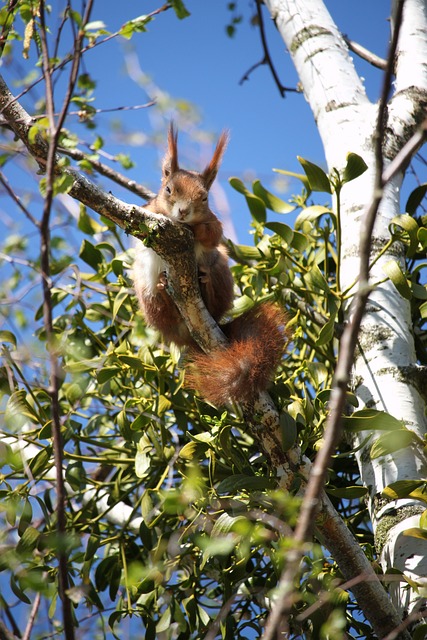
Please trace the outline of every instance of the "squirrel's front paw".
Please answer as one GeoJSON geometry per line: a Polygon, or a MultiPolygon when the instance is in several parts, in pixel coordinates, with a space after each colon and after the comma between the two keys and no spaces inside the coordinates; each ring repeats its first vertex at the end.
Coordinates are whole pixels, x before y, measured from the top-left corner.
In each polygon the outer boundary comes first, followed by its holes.
{"type": "Polygon", "coordinates": [[[156,286],[158,290],[163,290],[167,288],[168,282],[166,272],[161,272],[163,273],[160,273],[158,282],[156,286]]]}

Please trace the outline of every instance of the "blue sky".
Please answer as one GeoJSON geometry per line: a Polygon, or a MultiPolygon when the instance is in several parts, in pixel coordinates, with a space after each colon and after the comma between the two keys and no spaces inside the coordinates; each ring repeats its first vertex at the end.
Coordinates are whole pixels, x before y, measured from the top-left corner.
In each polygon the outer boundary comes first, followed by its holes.
{"type": "MultiPolygon", "coordinates": [[[[248,23],[255,6],[247,0],[239,0],[236,10],[245,16],[234,38],[228,38],[225,29],[231,17],[226,0],[189,0],[185,3],[192,16],[180,21],[172,10],[159,14],[148,26],[148,32],[134,35],[130,42],[117,38],[89,52],[85,59],[85,67],[98,81],[95,106],[104,109],[144,103],[149,98],[159,98],[159,91],[152,88],[148,91],[128,77],[126,61],[132,58],[138,68],[150,77],[153,85],[174,98],[196,105],[200,118],[190,136],[181,133],[182,165],[195,169],[208,159],[212,146],[196,141],[198,132],[207,131],[216,136],[224,127],[231,131],[231,141],[225,157],[219,179],[220,188],[214,190],[214,207],[222,213],[229,235],[234,234],[227,222],[227,208],[231,208],[231,215],[239,240],[246,242],[250,219],[243,198],[228,185],[228,176],[237,175],[249,182],[258,176],[267,188],[273,188],[278,176],[271,171],[274,166],[300,172],[297,154],[321,165],[324,161],[323,151],[309,106],[301,94],[289,93],[283,100],[266,65],[256,69],[247,81],[240,85],[239,80],[263,55],[258,30],[248,23]]],[[[105,114],[100,118],[101,126],[97,133],[103,134],[108,152],[129,151],[136,163],[131,176],[156,190],[159,183],[160,151],[149,144],[139,144],[129,149],[108,133],[107,123],[120,120],[126,128],[134,128],[150,136],[155,129],[160,135],[167,125],[155,108],[131,112],[127,111],[105,114]]],[[[342,32],[384,57],[386,52],[389,31],[388,4],[385,0],[352,2],[348,0],[330,0],[326,4],[342,32]]],[[[109,31],[117,31],[125,21],[158,8],[162,3],[124,0],[118,5],[116,0],[97,1],[92,20],[102,20],[109,31]]],[[[297,79],[290,57],[265,8],[264,17],[272,56],[283,85],[296,86],[297,79]]],[[[359,73],[365,78],[368,95],[373,101],[379,97],[381,72],[354,57],[359,73]]],[[[299,184],[291,183],[284,198],[299,190],[299,184]]],[[[85,131],[84,138],[90,141],[92,134],[85,131]]],[[[59,8],[64,3],[54,2],[59,8]]]]}

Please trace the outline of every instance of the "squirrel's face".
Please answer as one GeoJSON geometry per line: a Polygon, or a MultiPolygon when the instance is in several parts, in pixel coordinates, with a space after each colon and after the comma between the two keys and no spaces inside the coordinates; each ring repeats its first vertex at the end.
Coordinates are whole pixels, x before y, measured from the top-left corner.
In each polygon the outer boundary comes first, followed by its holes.
{"type": "Polygon", "coordinates": [[[160,193],[164,204],[171,218],[179,222],[190,224],[201,221],[208,211],[208,191],[205,187],[199,174],[180,170],[166,179],[160,193]]]}

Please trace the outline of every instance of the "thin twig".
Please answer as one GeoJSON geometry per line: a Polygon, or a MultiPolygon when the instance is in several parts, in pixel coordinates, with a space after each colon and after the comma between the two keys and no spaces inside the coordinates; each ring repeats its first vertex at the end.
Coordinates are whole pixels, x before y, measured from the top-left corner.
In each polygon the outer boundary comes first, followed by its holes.
{"type": "Polygon", "coordinates": [[[24,205],[19,197],[13,190],[10,186],[8,181],[1,171],[0,173],[0,182],[9,195],[15,202],[22,211],[27,218],[38,228],[40,228],[40,224],[39,222],[24,205]]]}
{"type": "Polygon", "coordinates": [[[377,211],[383,195],[383,145],[387,107],[396,50],[402,20],[404,0],[400,0],[398,4],[395,29],[390,47],[379,106],[375,135],[375,173],[373,198],[363,217],[361,226],[360,249],[359,288],[355,296],[351,311],[351,320],[344,329],[333,384],[330,402],[330,410],[326,425],[322,447],[317,455],[311,471],[294,536],[294,548],[288,553],[286,566],[280,579],[278,589],[279,598],[271,611],[266,624],[263,640],[272,640],[275,634],[287,633],[288,625],[287,619],[292,606],[295,578],[304,549],[305,542],[311,538],[329,463],[341,434],[342,417],[345,406],[347,392],[357,339],[366,303],[370,292],[369,281],[369,259],[372,233],[377,211]]]}
{"type": "Polygon", "coordinates": [[[297,88],[283,86],[277,73],[270,55],[265,32],[264,23],[261,7],[261,0],[255,0],[256,7],[261,40],[264,53],[263,59],[256,63],[249,68],[239,82],[240,86],[244,82],[249,79],[250,74],[258,67],[266,64],[270,69],[275,83],[278,88],[281,97],[285,97],[286,91],[291,92],[300,92],[297,88]]]}
{"type": "Polygon", "coordinates": [[[60,147],[58,147],[57,151],[65,154],[78,161],[83,160],[88,161],[98,173],[107,177],[116,183],[145,200],[149,200],[155,196],[155,194],[135,181],[116,171],[107,165],[99,161],[94,159],[81,151],[77,149],[67,149],[60,147]]]}
{"type": "Polygon", "coordinates": [[[38,611],[40,605],[41,599],[41,594],[37,593],[34,600],[25,630],[21,640],[30,640],[32,632],[38,611]]]}
{"type": "MultiPolygon", "coordinates": [[[[106,113],[121,111],[127,111],[144,109],[155,105],[157,100],[152,100],[140,105],[133,105],[127,106],[127,105],[109,108],[94,108],[90,107],[88,113],[83,109],[78,110],[74,111],[68,111],[66,116],[77,116],[83,118],[90,116],[93,114],[106,113]]],[[[45,118],[47,114],[41,113],[33,116],[34,121],[45,118]]],[[[57,116],[60,114],[56,113],[53,115],[57,116]]]]}

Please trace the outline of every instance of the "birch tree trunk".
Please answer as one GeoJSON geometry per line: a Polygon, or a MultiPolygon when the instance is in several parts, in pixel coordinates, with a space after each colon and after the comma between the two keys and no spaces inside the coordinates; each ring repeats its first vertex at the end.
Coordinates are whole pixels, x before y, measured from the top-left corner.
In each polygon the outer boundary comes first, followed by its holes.
{"type": "MultiPolygon", "coordinates": [[[[372,198],[375,166],[374,141],[378,106],[368,100],[361,80],[357,74],[343,38],[321,0],[264,0],[288,48],[319,130],[329,170],[343,170],[348,152],[358,153],[370,167],[361,177],[345,185],[341,193],[341,238],[339,276],[342,292],[355,292],[355,276],[358,272],[360,223],[365,208],[372,198]]],[[[354,365],[354,389],[360,406],[387,412],[402,422],[407,428],[422,438],[426,432],[425,402],[416,384],[421,371],[417,368],[409,301],[403,298],[385,274],[384,266],[392,261],[405,271],[404,245],[396,243],[384,251],[390,236],[390,224],[401,212],[400,195],[404,174],[401,170],[386,186],[377,216],[371,247],[371,284],[375,285],[370,296],[359,336],[359,349],[354,365]]],[[[369,506],[379,555],[385,573],[394,566],[420,585],[427,579],[427,541],[402,534],[409,528],[419,526],[419,517],[425,507],[423,502],[409,498],[392,500],[381,495],[384,487],[401,480],[426,478],[427,462],[420,445],[411,444],[392,453],[371,459],[370,450],[379,432],[358,434],[356,445],[360,447],[357,456],[362,481],[369,490],[369,506]]],[[[388,103],[387,133],[383,149],[383,159],[385,168],[413,134],[424,118],[427,95],[427,8],[425,0],[406,0],[396,59],[394,92],[388,103]]],[[[419,592],[402,582],[391,588],[394,604],[402,615],[407,615],[420,598],[419,592]]]]}

